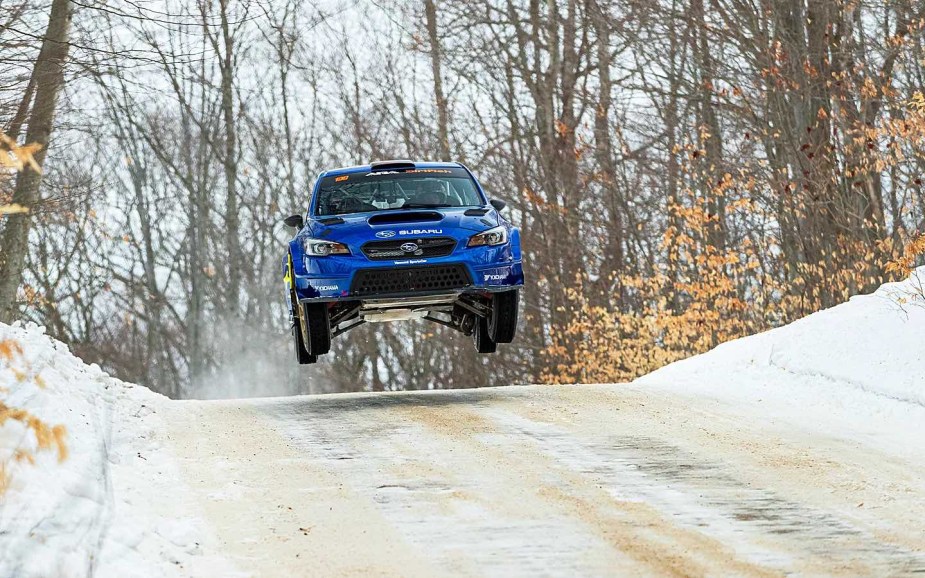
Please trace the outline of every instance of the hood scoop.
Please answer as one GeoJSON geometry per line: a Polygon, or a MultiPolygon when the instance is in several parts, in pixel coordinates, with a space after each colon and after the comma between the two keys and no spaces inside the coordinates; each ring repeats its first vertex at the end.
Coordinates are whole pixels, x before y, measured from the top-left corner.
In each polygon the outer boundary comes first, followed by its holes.
{"type": "Polygon", "coordinates": [[[383,225],[405,223],[413,223],[439,221],[443,219],[443,214],[433,211],[401,211],[378,214],[373,216],[368,219],[369,225],[383,225]]]}

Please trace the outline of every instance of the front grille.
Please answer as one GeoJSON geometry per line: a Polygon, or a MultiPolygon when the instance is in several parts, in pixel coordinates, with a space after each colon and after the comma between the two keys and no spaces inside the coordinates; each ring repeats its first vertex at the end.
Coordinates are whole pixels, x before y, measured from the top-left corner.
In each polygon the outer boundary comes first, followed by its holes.
{"type": "Polygon", "coordinates": [[[361,269],[355,274],[351,287],[351,295],[356,296],[368,296],[415,292],[420,291],[435,291],[459,289],[471,285],[471,280],[464,265],[457,264],[441,266],[413,267],[394,269],[361,269]]]}
{"type": "Polygon", "coordinates": [[[361,247],[362,252],[371,260],[386,260],[400,258],[420,257],[421,258],[450,256],[456,246],[456,241],[448,237],[432,237],[419,239],[403,239],[368,242],[361,247]],[[415,248],[409,247],[414,244],[415,248]]]}

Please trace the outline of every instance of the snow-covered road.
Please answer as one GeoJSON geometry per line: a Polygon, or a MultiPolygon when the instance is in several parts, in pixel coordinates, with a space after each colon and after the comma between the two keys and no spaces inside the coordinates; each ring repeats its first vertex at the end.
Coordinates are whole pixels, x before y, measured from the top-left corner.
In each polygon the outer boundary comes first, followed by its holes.
{"type": "Polygon", "coordinates": [[[66,428],[68,459],[43,449],[20,421],[10,420],[0,426],[0,464],[10,485],[0,496],[0,578],[78,577],[415,576],[752,576],[756,575],[909,576],[925,574],[925,282],[918,276],[774,330],[728,343],[705,354],[674,363],[629,384],[513,387],[477,390],[358,394],[229,401],[171,401],[85,364],[35,326],[0,326],[0,344],[7,353],[0,364],[0,390],[6,403],[66,428]]]}
{"type": "Polygon", "coordinates": [[[163,447],[177,458],[185,499],[200,505],[217,553],[243,574],[260,576],[473,575],[481,576],[724,575],[904,575],[925,571],[925,457],[847,418],[828,434],[841,409],[821,401],[814,407],[783,401],[762,406],[761,394],[734,402],[651,385],[529,387],[417,393],[336,395],[235,402],[184,402],[165,405],[160,416],[171,426],[163,447]]]}

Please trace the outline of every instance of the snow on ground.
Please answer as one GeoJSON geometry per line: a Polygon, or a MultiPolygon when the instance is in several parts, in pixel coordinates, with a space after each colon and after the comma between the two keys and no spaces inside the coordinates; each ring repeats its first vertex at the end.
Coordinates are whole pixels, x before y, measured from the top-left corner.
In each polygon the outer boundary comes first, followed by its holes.
{"type": "Polygon", "coordinates": [[[866,423],[869,441],[898,452],[920,452],[925,440],[925,316],[925,270],[923,266],[904,282],[885,284],[872,294],[855,296],[845,303],[816,313],[783,327],[723,344],[708,353],[674,363],[639,379],[634,383],[656,386],[690,395],[703,395],[725,400],[767,417],[804,412],[809,407],[818,407],[816,419],[834,432],[840,431],[839,424],[866,423]]]}
{"type": "Polygon", "coordinates": [[[26,409],[50,425],[64,424],[69,457],[60,464],[54,451],[37,452],[35,465],[9,461],[16,449],[34,449],[35,439],[12,420],[0,426],[0,463],[8,463],[12,484],[0,498],[0,578],[51,576],[221,576],[328,575],[530,574],[535,565],[555,574],[670,573],[765,575],[767,570],[827,575],[837,566],[850,575],[904,574],[925,570],[923,448],[925,436],[925,303],[918,299],[925,268],[917,276],[775,330],[722,345],[706,354],[671,365],[628,385],[503,388],[469,391],[319,396],[219,402],[175,402],[108,376],[96,366],[87,366],[36,326],[0,325],[0,339],[21,344],[23,355],[0,363],[0,383],[7,405],[26,409]],[[548,544],[539,536],[560,536],[548,544]]]}
{"type": "Polygon", "coordinates": [[[183,575],[188,567],[202,564],[220,570],[222,562],[197,556],[204,531],[195,515],[196,505],[184,503],[175,466],[169,457],[160,451],[160,432],[166,429],[157,411],[169,401],[145,388],[127,384],[109,376],[95,365],[86,365],[59,342],[47,337],[41,327],[0,324],[0,342],[13,339],[23,350],[9,362],[0,360],[0,386],[7,392],[4,401],[10,406],[26,410],[50,425],[65,425],[68,456],[61,464],[55,451],[36,451],[36,439],[17,422],[9,420],[0,429],[0,463],[7,463],[12,484],[0,498],[0,576],[33,577],[183,575]],[[15,450],[32,450],[36,460],[34,465],[9,460],[15,450]]]}

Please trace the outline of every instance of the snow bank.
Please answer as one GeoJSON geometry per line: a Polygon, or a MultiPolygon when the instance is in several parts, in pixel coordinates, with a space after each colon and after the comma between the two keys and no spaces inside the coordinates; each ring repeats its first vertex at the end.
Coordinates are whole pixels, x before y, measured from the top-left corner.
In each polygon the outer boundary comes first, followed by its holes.
{"type": "Polygon", "coordinates": [[[815,432],[855,439],[898,455],[918,454],[925,439],[922,428],[925,418],[925,268],[918,269],[906,282],[886,284],[872,294],[853,297],[850,301],[809,316],[784,327],[723,344],[708,353],[677,362],[638,379],[636,383],[682,395],[712,398],[723,404],[732,405],[738,413],[764,421],[780,418],[815,432]]]}
{"type": "Polygon", "coordinates": [[[871,295],[855,296],[848,302],[814,314],[783,327],[721,345],[710,352],[669,365],[640,379],[641,383],[670,381],[682,385],[690,385],[708,380],[716,385],[741,384],[744,378],[770,368],[797,376],[825,380],[881,396],[925,406],[925,303],[922,299],[922,289],[925,284],[925,268],[921,268],[905,282],[886,284],[871,295]]]}
{"type": "Polygon", "coordinates": [[[26,410],[50,425],[65,425],[68,458],[60,463],[56,451],[36,451],[36,438],[18,422],[8,421],[0,429],[0,459],[6,466],[12,484],[0,498],[0,577],[77,576],[167,576],[184,574],[183,569],[197,564],[202,533],[200,521],[186,509],[171,458],[160,451],[158,437],[166,428],[158,412],[168,400],[142,387],[130,385],[109,376],[95,365],[86,365],[59,342],[47,337],[41,327],[0,324],[0,342],[13,339],[23,350],[10,361],[0,360],[0,387],[6,404],[26,410]],[[35,454],[35,464],[10,459],[17,450],[28,450],[35,454]],[[151,500],[150,495],[163,495],[162,504],[151,500]]]}

